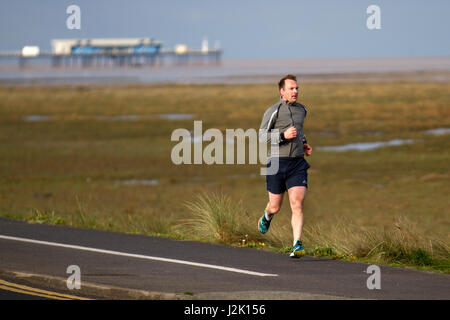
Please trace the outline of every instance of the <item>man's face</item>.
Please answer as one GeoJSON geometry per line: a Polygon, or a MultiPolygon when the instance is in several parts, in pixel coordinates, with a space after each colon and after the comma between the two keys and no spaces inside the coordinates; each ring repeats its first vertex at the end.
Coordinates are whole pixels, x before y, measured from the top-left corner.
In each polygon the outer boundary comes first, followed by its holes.
{"type": "Polygon", "coordinates": [[[296,101],[298,97],[298,86],[296,81],[288,79],[286,79],[284,84],[284,88],[280,89],[280,93],[283,100],[291,102],[291,103],[296,101]]]}

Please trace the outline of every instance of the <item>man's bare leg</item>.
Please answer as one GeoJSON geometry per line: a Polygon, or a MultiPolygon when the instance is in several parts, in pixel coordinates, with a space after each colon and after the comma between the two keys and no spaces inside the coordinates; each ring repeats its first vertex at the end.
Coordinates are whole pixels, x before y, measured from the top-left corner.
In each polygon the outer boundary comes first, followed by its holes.
{"type": "Polygon", "coordinates": [[[294,186],[296,187],[291,187],[288,191],[289,200],[292,212],[291,225],[292,225],[294,244],[298,241],[301,240],[303,228],[304,221],[303,208],[303,203],[306,193],[307,188],[303,186],[294,186]]]}
{"type": "Polygon", "coordinates": [[[275,214],[279,212],[282,204],[284,193],[279,194],[275,194],[268,191],[269,201],[266,207],[266,212],[270,219],[275,214]]]}
{"type": "Polygon", "coordinates": [[[258,228],[260,232],[260,233],[264,234],[268,231],[270,226],[270,222],[274,214],[276,214],[280,210],[283,197],[284,193],[280,194],[274,194],[270,192],[269,193],[269,201],[266,207],[266,209],[263,216],[259,219],[258,224],[258,228]]]}

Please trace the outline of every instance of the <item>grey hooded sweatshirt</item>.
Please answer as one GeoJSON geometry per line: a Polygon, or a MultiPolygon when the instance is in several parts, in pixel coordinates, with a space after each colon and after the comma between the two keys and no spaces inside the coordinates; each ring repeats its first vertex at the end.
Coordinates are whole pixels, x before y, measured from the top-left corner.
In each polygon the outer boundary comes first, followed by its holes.
{"type": "Polygon", "coordinates": [[[265,142],[279,145],[279,154],[277,155],[269,153],[268,157],[274,156],[283,157],[300,157],[304,156],[303,144],[307,143],[306,138],[303,132],[303,125],[307,112],[306,107],[298,102],[290,103],[281,99],[280,101],[270,107],[265,112],[261,124],[259,134],[260,142],[265,142]],[[290,139],[284,139],[284,132],[293,125],[294,125],[297,131],[297,137],[290,139]],[[279,134],[271,138],[270,133],[275,129],[279,129],[279,134]]]}

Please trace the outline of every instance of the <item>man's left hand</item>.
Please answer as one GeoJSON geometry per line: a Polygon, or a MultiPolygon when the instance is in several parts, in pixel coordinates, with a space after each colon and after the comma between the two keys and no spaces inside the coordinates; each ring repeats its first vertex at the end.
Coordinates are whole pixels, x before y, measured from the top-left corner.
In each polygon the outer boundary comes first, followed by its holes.
{"type": "Polygon", "coordinates": [[[312,153],[312,147],[308,144],[304,144],[303,146],[304,152],[306,156],[310,156],[312,153]]]}

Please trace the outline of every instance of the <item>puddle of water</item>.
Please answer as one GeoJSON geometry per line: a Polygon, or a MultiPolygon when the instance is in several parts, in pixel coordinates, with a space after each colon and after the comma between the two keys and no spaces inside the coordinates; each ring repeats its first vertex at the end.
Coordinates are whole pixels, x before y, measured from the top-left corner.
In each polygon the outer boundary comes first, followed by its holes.
{"type": "Polygon", "coordinates": [[[50,192],[34,192],[33,195],[33,197],[37,198],[48,199],[46,198],[50,198],[54,195],[50,192]]]}
{"type": "Polygon", "coordinates": [[[186,120],[193,119],[194,115],[192,114],[181,114],[170,113],[166,114],[159,114],[158,117],[162,119],[171,120],[186,120]]]}
{"type": "Polygon", "coordinates": [[[27,116],[23,116],[23,119],[28,122],[35,122],[46,121],[51,120],[52,116],[46,115],[25,115],[27,116]]]}
{"type": "Polygon", "coordinates": [[[438,135],[449,134],[450,132],[450,128],[435,128],[437,129],[433,129],[425,131],[427,134],[438,135]]]}
{"type": "Polygon", "coordinates": [[[194,130],[189,130],[191,137],[191,143],[198,143],[203,141],[207,142],[209,141],[206,141],[204,135],[196,135],[194,134],[194,130]]]}
{"type": "MultiPolygon", "coordinates": [[[[194,135],[194,131],[193,130],[189,130],[189,131],[191,135],[191,142],[194,143],[198,143],[204,141],[206,145],[207,144],[208,144],[215,140],[213,139],[207,140],[209,139],[205,138],[205,135],[199,136],[194,135]]],[[[238,137],[240,140],[241,136],[237,137],[235,136],[231,138],[226,136],[227,135],[223,134],[223,140],[224,140],[226,144],[234,144],[235,146],[238,145],[239,142],[238,137]]],[[[249,139],[247,138],[245,138],[245,142],[247,146],[248,145],[249,139]]]]}
{"type": "Polygon", "coordinates": [[[109,116],[105,116],[101,115],[96,117],[97,120],[108,121],[133,121],[138,119],[141,117],[138,115],[125,115],[109,116]]]}
{"type": "Polygon", "coordinates": [[[328,136],[333,137],[331,136],[336,136],[336,133],[335,132],[327,131],[321,131],[317,133],[321,136],[328,136]]]}
{"type": "Polygon", "coordinates": [[[379,136],[383,135],[383,132],[381,131],[363,131],[358,133],[361,135],[366,136],[379,136]]]}
{"type": "Polygon", "coordinates": [[[336,152],[352,150],[364,151],[371,150],[379,148],[386,146],[398,146],[415,142],[415,140],[409,139],[396,139],[391,141],[383,142],[377,142],[359,143],[355,143],[338,146],[329,146],[317,147],[318,150],[329,151],[336,151],[336,152]]]}
{"type": "Polygon", "coordinates": [[[149,180],[145,179],[130,179],[126,180],[116,180],[116,184],[127,185],[133,185],[131,186],[138,185],[156,185],[160,182],[159,181],[158,179],[153,179],[149,180]]]}
{"type": "Polygon", "coordinates": [[[198,143],[204,141],[205,141],[203,137],[204,136],[194,136],[192,133],[191,138],[191,142],[194,143],[198,143]]]}
{"type": "Polygon", "coordinates": [[[260,177],[256,174],[252,173],[253,174],[235,174],[226,176],[230,179],[234,179],[233,180],[235,179],[250,178],[256,178],[260,177]]]}

